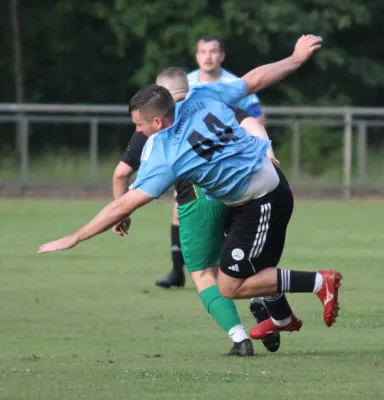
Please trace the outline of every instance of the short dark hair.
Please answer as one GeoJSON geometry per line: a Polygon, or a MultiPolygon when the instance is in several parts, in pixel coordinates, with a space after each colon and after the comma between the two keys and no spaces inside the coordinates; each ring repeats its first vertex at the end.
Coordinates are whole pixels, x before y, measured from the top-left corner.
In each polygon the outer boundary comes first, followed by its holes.
{"type": "Polygon", "coordinates": [[[148,120],[157,117],[164,117],[173,120],[174,116],[174,107],[175,107],[173,99],[169,91],[164,87],[157,85],[152,85],[138,91],[131,99],[129,103],[129,111],[139,110],[143,117],[148,120]]]}
{"type": "Polygon", "coordinates": [[[186,72],[181,68],[177,67],[168,67],[161,71],[157,78],[165,77],[167,78],[184,77],[186,76],[186,72]]]}
{"type": "Polygon", "coordinates": [[[224,46],[223,42],[221,38],[215,35],[210,35],[206,34],[201,36],[200,37],[197,42],[198,43],[201,41],[207,42],[216,41],[218,42],[220,46],[220,50],[223,51],[224,51],[224,46]]]}

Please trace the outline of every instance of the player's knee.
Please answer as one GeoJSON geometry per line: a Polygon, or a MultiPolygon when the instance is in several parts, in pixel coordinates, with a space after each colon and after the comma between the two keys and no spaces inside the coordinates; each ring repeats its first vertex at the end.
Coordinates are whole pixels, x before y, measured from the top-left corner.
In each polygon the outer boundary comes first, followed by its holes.
{"type": "Polygon", "coordinates": [[[203,276],[204,276],[203,271],[195,271],[191,273],[191,278],[192,282],[196,285],[202,280],[203,276]]]}
{"type": "Polygon", "coordinates": [[[205,289],[214,285],[216,285],[217,281],[216,279],[217,273],[218,272],[213,269],[215,268],[209,268],[199,271],[195,271],[191,273],[191,278],[198,291],[200,292],[205,289]]]}
{"type": "Polygon", "coordinates": [[[218,286],[219,290],[223,297],[225,297],[231,299],[235,299],[236,297],[236,289],[229,286],[223,285],[218,282],[218,286]]]}
{"type": "Polygon", "coordinates": [[[217,279],[218,288],[223,296],[230,299],[235,299],[239,298],[239,295],[243,281],[238,279],[233,278],[227,275],[220,270],[217,279]]]}

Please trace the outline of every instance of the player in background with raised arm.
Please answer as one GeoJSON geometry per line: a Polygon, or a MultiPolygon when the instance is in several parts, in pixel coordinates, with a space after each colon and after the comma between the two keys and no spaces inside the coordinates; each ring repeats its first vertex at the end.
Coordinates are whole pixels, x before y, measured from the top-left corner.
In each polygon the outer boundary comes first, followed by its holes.
{"type": "MultiPolygon", "coordinates": [[[[188,80],[190,89],[202,84],[216,82],[227,83],[239,78],[221,66],[226,56],[222,40],[218,36],[212,35],[204,35],[199,38],[196,47],[196,59],[199,69],[193,71],[188,74],[188,80]]],[[[259,319],[263,318],[264,308],[269,306],[275,309],[279,309],[281,315],[289,315],[292,311],[284,293],[280,296],[276,296],[263,298],[252,298],[250,304],[250,309],[255,318],[259,319]]],[[[237,107],[241,109],[254,118],[260,124],[257,129],[259,137],[269,138],[265,129],[265,118],[262,111],[259,100],[256,94],[251,94],[237,104],[237,107]]],[[[269,150],[269,157],[273,160],[275,165],[280,165],[273,152],[272,147],[269,150]]],[[[178,215],[174,213],[174,220],[178,215]]]]}
{"type": "MultiPolygon", "coordinates": [[[[129,179],[140,166],[140,159],[142,150],[148,138],[147,136],[140,132],[135,132],[132,136],[128,147],[121,160],[116,167],[113,176],[113,191],[114,199],[117,199],[127,192],[129,184],[129,179]]],[[[164,288],[177,287],[184,287],[185,283],[184,258],[181,249],[180,241],[179,224],[177,212],[177,203],[175,202],[172,212],[171,235],[171,248],[172,270],[166,277],[156,281],[156,285],[164,288]]]]}
{"type": "MultiPolygon", "coordinates": [[[[200,84],[217,82],[227,83],[239,78],[221,66],[226,56],[222,40],[218,36],[212,35],[204,35],[199,38],[196,47],[196,60],[200,68],[191,72],[188,75],[189,88],[192,89],[200,84]]],[[[256,94],[253,94],[238,102],[237,107],[256,119],[261,125],[265,125],[265,119],[256,94]]]]}

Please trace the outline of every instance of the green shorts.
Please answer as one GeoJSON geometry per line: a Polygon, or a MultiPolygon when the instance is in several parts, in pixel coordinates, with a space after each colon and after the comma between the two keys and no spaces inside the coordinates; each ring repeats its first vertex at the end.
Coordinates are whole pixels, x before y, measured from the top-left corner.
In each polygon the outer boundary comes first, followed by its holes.
{"type": "Polygon", "coordinates": [[[224,237],[224,232],[229,212],[229,208],[219,201],[206,199],[204,196],[178,207],[178,214],[180,225],[180,239],[182,251],[186,267],[189,272],[200,271],[212,266],[219,265],[220,258],[224,237]]]}

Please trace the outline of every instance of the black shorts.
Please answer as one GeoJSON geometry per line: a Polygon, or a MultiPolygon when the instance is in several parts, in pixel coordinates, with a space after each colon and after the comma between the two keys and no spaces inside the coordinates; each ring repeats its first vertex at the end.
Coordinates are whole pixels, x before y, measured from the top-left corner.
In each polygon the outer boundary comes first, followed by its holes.
{"type": "Polygon", "coordinates": [[[261,198],[253,200],[241,206],[232,207],[231,217],[232,225],[226,237],[221,257],[220,268],[226,275],[243,279],[255,274],[261,270],[268,267],[277,266],[283,253],[287,227],[292,214],[294,202],[292,193],[288,183],[281,171],[277,169],[281,181],[275,190],[261,198]]]}

